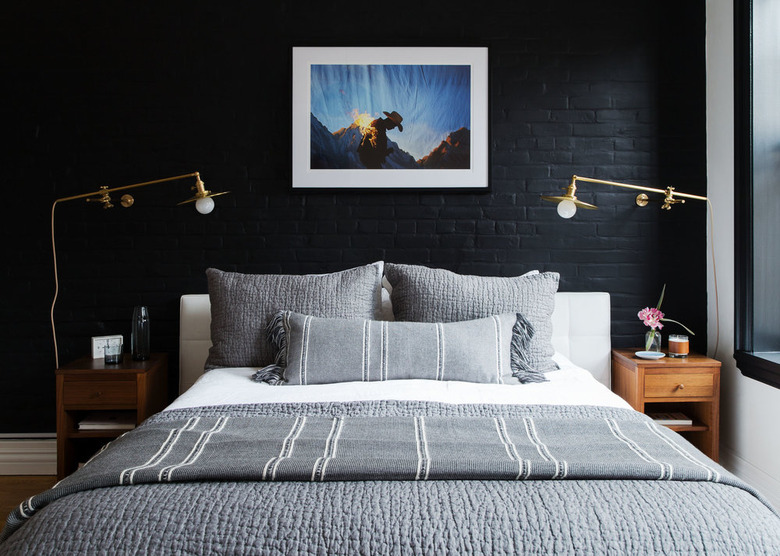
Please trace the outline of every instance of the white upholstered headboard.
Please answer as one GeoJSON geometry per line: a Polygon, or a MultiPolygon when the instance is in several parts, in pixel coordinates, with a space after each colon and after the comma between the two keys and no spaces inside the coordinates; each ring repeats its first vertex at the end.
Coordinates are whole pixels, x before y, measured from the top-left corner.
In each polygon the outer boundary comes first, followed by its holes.
{"type": "MultiPolygon", "coordinates": [[[[609,293],[600,292],[557,292],[553,316],[553,332],[552,343],[556,350],[564,355],[577,365],[590,371],[596,379],[610,387],[611,318],[609,293]]],[[[210,304],[208,294],[190,294],[182,296],[180,306],[180,363],[179,394],[191,386],[202,373],[211,343],[210,336],[210,304]]]]}

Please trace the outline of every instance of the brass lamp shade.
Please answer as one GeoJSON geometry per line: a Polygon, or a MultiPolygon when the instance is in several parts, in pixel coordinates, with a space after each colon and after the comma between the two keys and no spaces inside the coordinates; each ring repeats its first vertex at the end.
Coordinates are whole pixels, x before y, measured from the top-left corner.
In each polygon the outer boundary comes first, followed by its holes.
{"type": "Polygon", "coordinates": [[[598,207],[592,204],[587,203],[579,200],[574,196],[544,196],[544,194],[541,198],[546,201],[557,202],[566,201],[570,201],[574,203],[578,208],[582,208],[592,210],[598,209],[598,207]]]}

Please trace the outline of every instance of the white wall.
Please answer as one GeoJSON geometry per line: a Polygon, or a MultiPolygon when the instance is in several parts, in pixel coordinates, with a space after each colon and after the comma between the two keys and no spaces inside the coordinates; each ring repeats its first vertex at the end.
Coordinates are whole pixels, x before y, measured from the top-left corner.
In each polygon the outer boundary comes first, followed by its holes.
{"type": "Polygon", "coordinates": [[[716,288],[711,260],[708,266],[709,355],[722,361],[721,464],[760,490],[780,509],[780,390],[745,377],[737,369],[733,358],[734,346],[734,185],[733,4],[733,0],[707,0],[707,120],[708,194],[713,206],[714,226],[710,227],[715,249],[715,265],[719,302],[716,308],[716,288]],[[717,341],[717,353],[713,353],[717,341]]]}

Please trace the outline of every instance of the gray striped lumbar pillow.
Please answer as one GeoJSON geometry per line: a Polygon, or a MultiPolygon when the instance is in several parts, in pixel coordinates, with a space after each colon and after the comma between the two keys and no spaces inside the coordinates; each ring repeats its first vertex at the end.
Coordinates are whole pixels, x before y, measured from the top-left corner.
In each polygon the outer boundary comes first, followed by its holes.
{"type": "Polygon", "coordinates": [[[526,355],[534,329],[521,314],[506,314],[468,321],[445,323],[424,323],[320,318],[289,311],[276,313],[268,327],[269,342],[276,348],[276,363],[259,370],[253,379],[274,384],[320,384],[353,381],[377,381],[405,379],[455,380],[471,382],[509,384],[545,381],[543,373],[534,371],[528,363],[526,355]]]}

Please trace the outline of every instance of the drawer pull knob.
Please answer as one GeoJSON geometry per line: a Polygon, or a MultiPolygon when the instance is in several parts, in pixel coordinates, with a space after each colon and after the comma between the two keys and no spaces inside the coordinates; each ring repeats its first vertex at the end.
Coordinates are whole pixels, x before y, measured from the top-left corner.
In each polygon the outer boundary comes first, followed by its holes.
{"type": "Polygon", "coordinates": [[[683,384],[679,384],[678,387],[679,390],[683,390],[685,387],[685,385],[683,384]]]}

